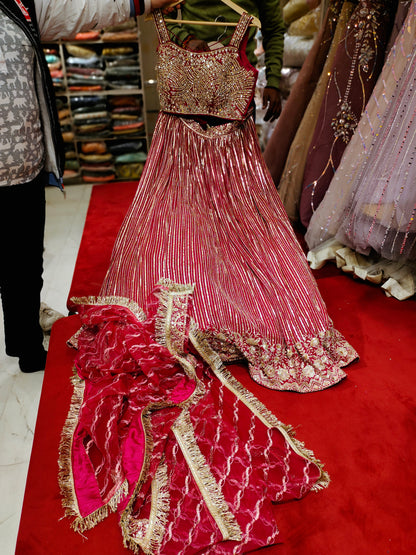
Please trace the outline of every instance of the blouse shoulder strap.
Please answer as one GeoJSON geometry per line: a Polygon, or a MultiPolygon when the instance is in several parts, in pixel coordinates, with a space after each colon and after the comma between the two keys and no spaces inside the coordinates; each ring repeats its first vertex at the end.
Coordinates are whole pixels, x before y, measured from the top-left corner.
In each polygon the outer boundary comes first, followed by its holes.
{"type": "Polygon", "coordinates": [[[239,47],[241,42],[243,39],[252,20],[252,16],[245,11],[241,16],[229,43],[230,46],[239,47]]]}
{"type": "Polygon", "coordinates": [[[165,22],[163,16],[162,12],[159,8],[153,11],[153,16],[156,28],[160,43],[170,42],[170,36],[165,22]]]}

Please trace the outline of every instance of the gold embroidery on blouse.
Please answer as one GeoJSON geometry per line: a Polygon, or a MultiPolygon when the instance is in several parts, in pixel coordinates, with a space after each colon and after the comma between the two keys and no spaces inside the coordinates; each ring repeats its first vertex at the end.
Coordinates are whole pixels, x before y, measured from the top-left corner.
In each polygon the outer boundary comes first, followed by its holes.
{"type": "Polygon", "coordinates": [[[201,115],[217,117],[229,120],[242,120],[246,118],[248,109],[253,96],[257,78],[257,71],[251,65],[243,66],[240,61],[240,44],[247,30],[251,17],[246,13],[241,16],[240,21],[228,46],[208,52],[194,52],[186,50],[169,40],[169,36],[161,12],[157,11],[154,16],[156,27],[159,34],[158,60],[157,64],[158,86],[161,110],[170,113],[180,115],[201,115]]]}

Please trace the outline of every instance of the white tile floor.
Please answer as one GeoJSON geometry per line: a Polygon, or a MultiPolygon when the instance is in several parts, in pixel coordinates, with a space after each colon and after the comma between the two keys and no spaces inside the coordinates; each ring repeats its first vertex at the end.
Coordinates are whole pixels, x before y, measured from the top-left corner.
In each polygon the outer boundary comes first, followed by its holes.
{"type": "MultiPolygon", "coordinates": [[[[0,500],[0,555],[14,555],[27,473],[43,377],[43,372],[24,374],[20,372],[16,358],[11,358],[5,355],[1,307],[0,308],[0,500]]],[[[91,192],[91,185],[74,185],[66,187],[66,198],[57,188],[48,188],[46,192],[47,206],[44,264],[44,284],[42,300],[51,307],[66,315],[66,300],[70,286],[91,192]]]]}

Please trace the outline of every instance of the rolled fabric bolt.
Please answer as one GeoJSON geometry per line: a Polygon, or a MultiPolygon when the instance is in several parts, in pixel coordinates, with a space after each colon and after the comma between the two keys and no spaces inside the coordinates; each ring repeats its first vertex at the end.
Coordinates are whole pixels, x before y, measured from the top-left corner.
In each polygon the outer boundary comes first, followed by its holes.
{"type": "Polygon", "coordinates": [[[99,154],[103,154],[107,152],[107,146],[105,142],[103,141],[96,141],[94,142],[90,142],[82,143],[81,148],[82,153],[86,154],[91,153],[99,154]]]}
{"type": "Polygon", "coordinates": [[[115,32],[124,31],[130,29],[137,28],[136,20],[134,18],[130,18],[124,22],[111,26],[104,28],[104,32],[115,32]]]}
{"type": "Polygon", "coordinates": [[[81,32],[76,34],[74,38],[74,40],[83,41],[90,41],[97,40],[100,36],[100,32],[98,31],[87,31],[85,32],[81,32]]]}
{"type": "Polygon", "coordinates": [[[116,179],[116,175],[117,174],[114,173],[107,175],[104,176],[102,175],[82,175],[82,180],[87,183],[102,182],[108,182],[112,181],[116,179]]]}
{"type": "Polygon", "coordinates": [[[137,31],[121,31],[117,32],[106,32],[101,35],[101,40],[105,42],[131,42],[137,40],[137,31]]]}
{"type": "Polygon", "coordinates": [[[81,46],[73,44],[67,43],[65,47],[70,56],[73,56],[77,58],[87,59],[97,57],[97,54],[95,50],[81,46]]]}
{"type": "Polygon", "coordinates": [[[289,2],[283,7],[282,11],[284,22],[287,24],[289,24],[301,17],[311,10],[315,8],[320,4],[320,0],[289,0],[289,2]]]}
{"type": "Polygon", "coordinates": [[[132,47],[117,47],[111,48],[105,47],[107,48],[103,48],[102,53],[103,56],[112,57],[119,56],[127,54],[131,54],[135,52],[134,51],[132,47]]]}

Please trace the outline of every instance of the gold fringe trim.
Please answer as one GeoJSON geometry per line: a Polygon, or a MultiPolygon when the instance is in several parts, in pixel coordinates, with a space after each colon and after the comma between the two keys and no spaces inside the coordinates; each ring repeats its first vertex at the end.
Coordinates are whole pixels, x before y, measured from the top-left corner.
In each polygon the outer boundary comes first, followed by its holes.
{"type": "Polygon", "coordinates": [[[166,347],[182,367],[188,377],[195,381],[196,386],[192,395],[178,406],[186,408],[195,403],[205,394],[206,389],[204,385],[198,378],[195,371],[195,366],[196,362],[193,356],[184,354],[184,343],[188,336],[188,318],[189,296],[193,294],[194,289],[194,285],[190,284],[185,285],[177,284],[166,278],[162,278],[157,284],[163,287],[158,293],[159,305],[155,326],[156,341],[160,344],[166,347]],[[178,326],[179,315],[183,319],[178,326]]]}
{"type": "Polygon", "coordinates": [[[72,297],[71,300],[75,305],[84,305],[99,306],[112,305],[124,307],[131,311],[139,321],[146,321],[146,315],[144,311],[138,304],[138,303],[126,297],[116,296],[86,296],[84,297],[72,297]]]}
{"type": "Polygon", "coordinates": [[[193,430],[191,419],[188,411],[183,410],[181,414],[175,422],[172,428],[179,445],[208,508],[223,536],[224,541],[228,540],[239,541],[242,539],[242,532],[223,495],[205,459],[198,446],[193,430]]]}
{"type": "Polygon", "coordinates": [[[65,516],[76,516],[71,525],[77,532],[82,532],[93,527],[107,517],[110,511],[115,512],[119,503],[128,494],[128,482],[126,481],[119,487],[107,503],[92,513],[84,517],[81,516],[75,490],[72,467],[72,449],[74,432],[78,423],[80,409],[82,404],[85,388],[85,382],[78,377],[74,367],[71,381],[74,387],[69,410],[61,435],[58,463],[59,467],[58,480],[62,498],[62,505],[65,511],[65,516]]]}
{"type": "Polygon", "coordinates": [[[83,381],[79,379],[73,367],[73,375],[71,379],[73,386],[73,391],[70,406],[64,426],[61,435],[59,449],[58,464],[59,468],[58,477],[58,481],[62,498],[62,505],[65,511],[65,516],[75,516],[79,517],[80,513],[74,488],[72,469],[72,449],[73,435],[77,426],[80,408],[83,400],[85,385],[83,381]]]}
{"type": "Polygon", "coordinates": [[[319,469],[321,474],[317,482],[312,486],[311,490],[316,491],[328,487],[330,480],[328,473],[322,469],[324,465],[315,457],[313,452],[305,447],[304,443],[296,439],[292,427],[284,424],[258,399],[241,384],[226,368],[223,364],[219,356],[210,346],[203,333],[199,330],[194,322],[192,322],[189,337],[194,347],[211,368],[220,381],[264,423],[268,428],[276,428],[279,430],[296,453],[305,459],[315,464],[319,469]]]}
{"type": "Polygon", "coordinates": [[[170,494],[168,486],[168,472],[166,463],[162,461],[157,470],[151,486],[152,491],[151,500],[151,509],[149,518],[146,522],[146,532],[143,538],[140,538],[137,532],[134,536],[134,541],[136,541],[144,553],[149,554],[158,552],[162,543],[166,528],[170,509],[170,494]]]}
{"type": "Polygon", "coordinates": [[[151,454],[153,450],[153,437],[151,431],[150,413],[153,407],[147,407],[141,417],[142,425],[145,437],[145,450],[141,472],[133,492],[127,505],[120,517],[120,526],[122,531],[124,547],[132,549],[136,553],[138,553],[139,548],[130,534],[129,523],[135,499],[138,493],[145,482],[149,470],[151,454]]]}
{"type": "Polygon", "coordinates": [[[112,512],[116,512],[118,506],[121,500],[125,498],[128,494],[128,482],[126,479],[107,503],[92,513],[85,517],[77,517],[72,524],[74,530],[81,533],[94,527],[106,518],[112,512]]]}
{"type": "MultiPolygon", "coordinates": [[[[150,465],[150,460],[153,449],[153,438],[151,430],[151,415],[152,411],[163,408],[172,407],[182,407],[194,402],[194,396],[198,394],[201,395],[201,389],[197,387],[195,391],[188,400],[181,404],[171,403],[154,403],[145,408],[141,417],[145,438],[145,451],[143,463],[139,478],[129,501],[120,518],[120,525],[123,537],[123,543],[125,547],[130,549],[135,553],[139,553],[139,548],[137,540],[131,533],[131,521],[135,519],[132,515],[134,503],[138,493],[146,481],[150,465]]],[[[158,521],[155,525],[155,529],[159,535],[154,537],[163,537],[164,531],[163,517],[164,511],[168,512],[166,492],[164,491],[165,485],[167,486],[167,477],[165,482],[163,476],[163,468],[158,475],[156,471],[157,482],[152,481],[158,490],[155,494],[159,496],[157,501],[161,504],[157,507],[158,517],[158,521]]],[[[152,490],[152,504],[154,499],[152,490]]],[[[150,550],[149,553],[154,553],[150,550]]]]}
{"type": "Polygon", "coordinates": [[[187,336],[186,324],[188,314],[189,296],[193,294],[195,285],[189,284],[177,284],[166,278],[162,278],[158,283],[161,288],[157,294],[159,301],[159,307],[155,327],[155,334],[157,342],[166,347],[172,353],[179,354],[183,354],[184,341],[187,336]],[[174,318],[176,325],[179,321],[179,316],[182,321],[180,326],[173,326],[172,322],[174,318]]]}

